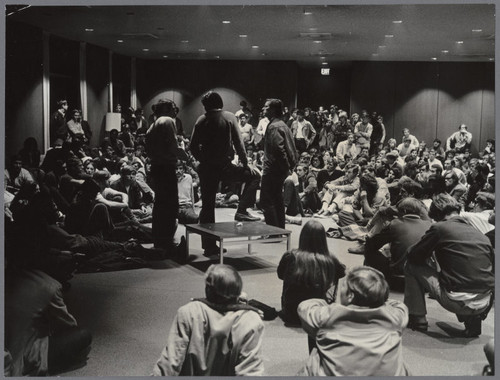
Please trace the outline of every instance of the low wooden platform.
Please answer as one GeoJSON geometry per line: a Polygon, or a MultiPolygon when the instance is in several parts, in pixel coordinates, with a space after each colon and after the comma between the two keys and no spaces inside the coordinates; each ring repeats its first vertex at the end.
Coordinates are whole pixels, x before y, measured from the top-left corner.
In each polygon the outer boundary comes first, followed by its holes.
{"type": "Polygon", "coordinates": [[[202,236],[209,237],[219,241],[220,245],[220,263],[223,264],[223,249],[228,246],[235,245],[239,245],[248,244],[248,254],[252,253],[251,246],[255,244],[276,242],[287,241],[287,250],[290,250],[290,237],[291,231],[268,225],[261,222],[238,222],[233,222],[210,223],[200,224],[186,224],[186,236],[187,248],[189,251],[189,241],[191,233],[198,234],[202,236]]]}

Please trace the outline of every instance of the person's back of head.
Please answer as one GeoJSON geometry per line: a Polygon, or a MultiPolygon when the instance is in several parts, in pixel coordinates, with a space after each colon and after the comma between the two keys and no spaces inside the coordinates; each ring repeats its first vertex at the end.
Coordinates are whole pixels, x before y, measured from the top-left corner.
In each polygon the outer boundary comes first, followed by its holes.
{"type": "Polygon", "coordinates": [[[242,290],[242,280],[240,275],[232,266],[224,264],[214,264],[209,267],[205,276],[205,292],[207,300],[210,302],[221,305],[225,305],[237,303],[242,290]]]}
{"type": "Polygon", "coordinates": [[[344,286],[342,287],[341,294],[341,303],[344,305],[350,305],[350,304],[363,307],[374,308],[380,307],[387,301],[389,294],[389,286],[383,274],[379,271],[373,268],[366,266],[360,266],[354,268],[347,273],[344,286]]]}
{"type": "Polygon", "coordinates": [[[451,215],[456,214],[461,211],[461,206],[455,198],[450,195],[446,193],[441,193],[436,195],[432,199],[432,203],[429,210],[429,217],[437,221],[442,221],[447,217],[451,215]]]}
{"type": "Polygon", "coordinates": [[[204,95],[203,96],[201,101],[206,111],[217,109],[221,109],[223,106],[223,101],[221,97],[218,93],[213,91],[209,91],[204,95]]]}
{"type": "Polygon", "coordinates": [[[396,206],[398,213],[400,217],[407,215],[420,215],[422,211],[425,207],[421,201],[415,198],[411,197],[407,197],[398,202],[396,206]]]}
{"type": "Polygon", "coordinates": [[[165,116],[169,116],[173,117],[175,114],[174,115],[176,105],[175,104],[172,100],[168,99],[159,99],[152,107],[154,113],[156,117],[165,116]]]}

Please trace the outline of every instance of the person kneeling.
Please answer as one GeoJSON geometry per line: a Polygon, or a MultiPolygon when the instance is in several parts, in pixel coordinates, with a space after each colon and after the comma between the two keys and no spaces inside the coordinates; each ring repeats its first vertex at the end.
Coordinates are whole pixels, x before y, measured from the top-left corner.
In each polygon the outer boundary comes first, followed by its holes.
{"type": "Polygon", "coordinates": [[[315,337],[317,346],[311,353],[306,365],[299,374],[309,376],[400,376],[409,375],[403,360],[401,334],[408,321],[408,309],[403,303],[395,300],[388,300],[389,287],[382,273],[370,267],[360,266],[351,270],[340,284],[340,304],[336,303],[328,305],[325,300],[313,299],[303,301],[297,309],[303,328],[311,337],[315,337]]]}
{"type": "Polygon", "coordinates": [[[238,272],[232,266],[221,264],[209,266],[205,278],[205,290],[206,298],[193,300],[179,309],[172,325],[168,338],[167,344],[153,370],[153,376],[258,376],[263,375],[263,361],[261,350],[264,325],[257,309],[240,302],[240,298],[242,287],[242,280],[238,272]]]}

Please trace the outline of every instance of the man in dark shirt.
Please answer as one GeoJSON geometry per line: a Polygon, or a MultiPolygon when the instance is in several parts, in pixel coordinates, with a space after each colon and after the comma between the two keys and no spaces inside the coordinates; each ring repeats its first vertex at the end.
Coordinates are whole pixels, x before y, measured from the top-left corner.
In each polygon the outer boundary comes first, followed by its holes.
{"type": "Polygon", "coordinates": [[[429,216],[437,221],[425,234],[419,242],[411,247],[408,252],[408,259],[405,269],[405,291],[404,302],[409,310],[409,320],[408,327],[416,330],[423,331],[427,330],[428,325],[426,317],[425,290],[429,291],[431,295],[447,310],[456,314],[459,321],[464,322],[465,326],[464,337],[478,337],[481,333],[481,322],[486,316],[491,306],[491,298],[494,287],[494,252],[489,239],[459,216],[460,205],[454,198],[447,194],[439,194],[433,197],[433,202],[430,207],[429,216]],[[431,266],[429,260],[434,253],[439,272],[435,264],[431,266]]]}
{"type": "Polygon", "coordinates": [[[50,139],[51,147],[57,138],[63,138],[63,142],[65,136],[66,128],[68,104],[67,100],[62,99],[57,102],[57,110],[51,115],[50,124],[50,139]]]}
{"type": "MultiPolygon", "coordinates": [[[[190,146],[192,154],[200,163],[199,170],[202,204],[202,209],[200,215],[200,223],[215,223],[215,199],[219,182],[223,180],[230,180],[244,183],[244,189],[239,201],[235,217],[236,221],[256,221],[261,219],[248,214],[247,209],[255,203],[256,195],[260,180],[260,175],[248,166],[247,156],[238,126],[238,122],[234,114],[222,110],[223,104],[221,96],[217,92],[210,91],[201,98],[206,112],[198,118],[193,129],[190,146]],[[231,162],[234,157],[234,149],[237,154],[242,165],[235,165],[231,162]]],[[[218,254],[218,249],[215,240],[202,236],[202,244],[205,256],[212,256],[218,254]]]]}
{"type": "Polygon", "coordinates": [[[155,192],[155,201],[152,214],[152,231],[155,248],[165,249],[171,257],[182,262],[187,259],[188,253],[185,249],[185,240],[181,238],[181,243],[176,246],[174,242],[174,236],[176,229],[176,220],[179,208],[176,172],[177,152],[177,145],[175,121],[175,103],[168,99],[160,99],[153,107],[156,118],[154,123],[148,130],[146,136],[146,149],[151,161],[151,173],[152,187],[155,192]]]}

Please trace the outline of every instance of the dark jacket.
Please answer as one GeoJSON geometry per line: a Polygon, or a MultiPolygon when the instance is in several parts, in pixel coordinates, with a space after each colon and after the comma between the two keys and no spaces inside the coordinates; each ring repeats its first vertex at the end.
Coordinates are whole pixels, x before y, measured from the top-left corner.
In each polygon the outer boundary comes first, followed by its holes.
{"type": "Polygon", "coordinates": [[[486,292],[494,288],[494,252],[489,240],[486,236],[470,225],[460,216],[454,216],[446,220],[433,224],[419,242],[408,251],[408,261],[412,263],[421,264],[434,253],[441,270],[439,277],[441,285],[448,291],[454,291],[476,293],[486,292]]]}
{"type": "Polygon", "coordinates": [[[283,121],[279,119],[272,119],[266,129],[264,141],[264,150],[263,175],[275,173],[280,174],[285,174],[294,168],[298,158],[298,156],[293,139],[292,133],[283,121]]]}
{"type": "Polygon", "coordinates": [[[247,162],[246,153],[239,129],[237,119],[232,113],[218,109],[207,111],[204,115],[200,116],[196,122],[192,133],[190,147],[192,154],[201,164],[216,165],[225,165],[232,161],[234,157],[234,150],[236,151],[242,164],[246,166],[247,162]]]}

